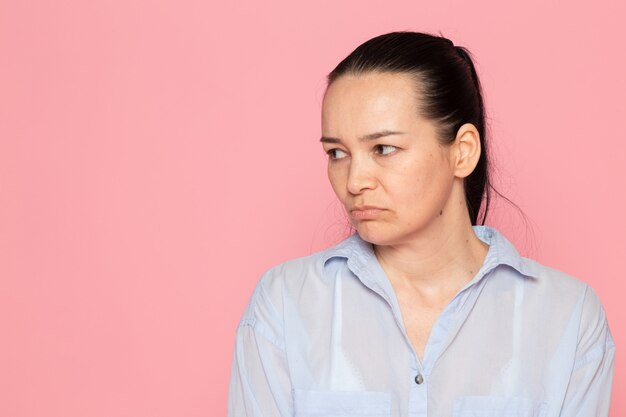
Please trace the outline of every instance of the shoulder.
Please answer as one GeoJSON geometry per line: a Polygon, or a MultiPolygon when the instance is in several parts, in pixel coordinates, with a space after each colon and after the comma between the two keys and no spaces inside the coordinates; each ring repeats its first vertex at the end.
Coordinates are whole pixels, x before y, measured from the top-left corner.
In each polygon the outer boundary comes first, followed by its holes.
{"type": "Polygon", "coordinates": [[[532,280],[535,291],[534,295],[538,303],[545,304],[549,303],[554,310],[562,310],[567,313],[577,329],[579,344],[584,345],[601,337],[606,337],[606,344],[612,344],[604,308],[598,294],[592,286],[579,278],[528,258],[521,258],[533,272],[532,280]]]}
{"type": "Polygon", "coordinates": [[[539,262],[530,258],[521,257],[521,261],[528,272],[528,275],[536,281],[537,287],[547,292],[557,293],[563,296],[569,296],[580,297],[591,287],[582,280],[565,272],[539,262]]]}
{"type": "Polygon", "coordinates": [[[308,255],[290,259],[271,267],[262,273],[255,286],[254,290],[242,319],[242,323],[251,323],[260,318],[277,318],[282,315],[284,307],[285,297],[293,298],[302,292],[304,286],[323,279],[325,275],[325,262],[333,252],[341,243],[331,247],[308,255]]]}

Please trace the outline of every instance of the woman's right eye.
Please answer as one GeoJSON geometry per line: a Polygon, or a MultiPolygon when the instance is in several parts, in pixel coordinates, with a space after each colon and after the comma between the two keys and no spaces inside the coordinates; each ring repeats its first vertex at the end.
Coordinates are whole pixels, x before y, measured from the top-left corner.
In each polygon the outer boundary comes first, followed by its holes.
{"type": "Polygon", "coordinates": [[[336,148],[332,148],[334,149],[331,149],[326,152],[331,160],[335,160],[340,159],[346,156],[346,153],[340,149],[336,148]]]}

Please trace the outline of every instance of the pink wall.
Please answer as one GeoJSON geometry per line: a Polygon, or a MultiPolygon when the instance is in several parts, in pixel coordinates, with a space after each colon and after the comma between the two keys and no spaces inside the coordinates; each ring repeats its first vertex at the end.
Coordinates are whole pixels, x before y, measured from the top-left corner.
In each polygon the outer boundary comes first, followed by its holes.
{"type": "Polygon", "coordinates": [[[374,35],[393,30],[438,31],[474,51],[487,95],[500,188],[526,212],[528,223],[508,206],[499,207],[495,224],[525,253],[594,285],[604,304],[617,346],[612,416],[626,415],[626,369],[626,305],[623,261],[626,257],[626,188],[623,170],[626,160],[625,2],[605,0],[578,4],[545,1],[507,2],[370,2],[356,1],[274,2],[150,1],[3,1],[0,11],[0,417],[51,416],[224,416],[235,325],[261,272],[276,263],[317,250],[342,237],[343,219],[325,177],[325,160],[319,142],[319,112],[325,74],[357,44],[374,35]]]}

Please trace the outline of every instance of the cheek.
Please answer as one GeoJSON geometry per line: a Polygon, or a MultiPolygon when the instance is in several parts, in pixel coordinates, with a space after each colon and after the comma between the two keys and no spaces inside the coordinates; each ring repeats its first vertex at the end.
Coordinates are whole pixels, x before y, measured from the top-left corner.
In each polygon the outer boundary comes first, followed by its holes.
{"type": "Polygon", "coordinates": [[[407,172],[404,178],[404,186],[399,188],[397,191],[401,193],[402,197],[405,202],[404,206],[410,211],[414,210],[418,207],[422,207],[432,199],[432,176],[425,170],[412,170],[411,172],[407,172]]]}
{"type": "Polygon", "coordinates": [[[436,154],[431,157],[422,159],[416,163],[408,165],[400,171],[398,176],[393,179],[393,183],[403,185],[394,187],[397,197],[403,202],[402,207],[409,213],[417,215],[437,209],[445,199],[448,192],[450,179],[444,166],[436,159],[436,154]]]}
{"type": "Polygon", "coordinates": [[[341,167],[333,166],[329,165],[327,171],[328,178],[332,188],[337,196],[341,199],[345,193],[346,186],[345,181],[345,176],[340,168],[341,167]]]}
{"type": "Polygon", "coordinates": [[[422,177],[423,179],[419,185],[419,189],[423,196],[418,196],[415,198],[423,198],[426,210],[432,215],[438,215],[439,213],[445,205],[450,196],[453,182],[453,177],[448,171],[446,166],[441,164],[436,164],[422,177]]]}

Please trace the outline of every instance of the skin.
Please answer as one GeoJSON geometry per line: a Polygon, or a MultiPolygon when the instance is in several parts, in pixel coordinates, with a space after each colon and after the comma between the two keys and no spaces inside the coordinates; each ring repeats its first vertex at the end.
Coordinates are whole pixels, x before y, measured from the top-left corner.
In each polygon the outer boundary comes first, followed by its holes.
{"type": "Polygon", "coordinates": [[[395,290],[409,337],[418,356],[422,355],[430,330],[442,310],[466,283],[472,279],[483,263],[489,247],[478,239],[473,231],[464,195],[463,180],[474,170],[481,152],[479,133],[472,124],[464,124],[458,131],[452,145],[441,145],[437,137],[437,124],[417,114],[419,100],[415,80],[406,74],[371,72],[357,76],[344,75],[334,81],[325,92],[322,108],[322,146],[329,155],[328,177],[335,193],[344,206],[360,236],[373,244],[377,258],[395,290]],[[354,206],[372,205],[379,209],[351,213],[354,206]]]}

